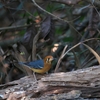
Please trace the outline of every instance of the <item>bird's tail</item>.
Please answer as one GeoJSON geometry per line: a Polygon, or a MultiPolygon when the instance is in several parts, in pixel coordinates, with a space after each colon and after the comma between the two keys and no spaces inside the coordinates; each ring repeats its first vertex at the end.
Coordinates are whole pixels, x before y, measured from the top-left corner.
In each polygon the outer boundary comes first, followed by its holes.
{"type": "Polygon", "coordinates": [[[30,69],[31,69],[31,67],[27,65],[23,62],[19,62],[17,63],[30,69]]]}
{"type": "Polygon", "coordinates": [[[24,63],[22,62],[18,62],[18,64],[24,65],[24,63]]]}

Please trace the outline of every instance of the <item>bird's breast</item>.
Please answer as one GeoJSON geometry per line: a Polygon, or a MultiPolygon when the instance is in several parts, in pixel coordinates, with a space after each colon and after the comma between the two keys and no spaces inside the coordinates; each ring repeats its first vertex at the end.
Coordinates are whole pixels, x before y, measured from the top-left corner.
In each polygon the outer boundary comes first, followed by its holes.
{"type": "Polygon", "coordinates": [[[51,67],[51,64],[44,64],[44,67],[42,69],[38,69],[32,68],[33,71],[37,73],[41,73],[41,74],[45,73],[49,71],[51,67]]]}

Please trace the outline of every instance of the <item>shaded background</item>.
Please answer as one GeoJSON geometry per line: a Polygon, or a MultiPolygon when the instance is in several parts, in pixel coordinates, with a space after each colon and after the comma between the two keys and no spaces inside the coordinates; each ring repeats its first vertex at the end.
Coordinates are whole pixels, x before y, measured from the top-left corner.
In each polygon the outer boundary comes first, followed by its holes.
{"type": "Polygon", "coordinates": [[[26,62],[43,58],[48,55],[53,55],[58,60],[60,57],[66,45],[68,46],[65,52],[68,50],[70,50],[63,58],[60,63],[60,67],[56,67],[57,61],[56,61],[51,65],[53,66],[49,73],[54,72],[55,68],[57,68],[57,72],[63,71],[64,72],[75,70],[81,68],[92,67],[90,66],[98,65],[100,61],[99,57],[100,51],[100,43],[99,39],[100,35],[100,1],[96,0],[93,3],[89,0],[83,0],[85,1],[79,0],[36,0],[36,4],[35,5],[34,0],[1,0],[0,3],[0,84],[15,80],[20,78],[26,75],[29,75],[33,73],[28,69],[21,66],[16,63],[18,61],[26,62]],[[85,45],[79,44],[81,45],[75,46],[80,42],[81,42],[86,40],[85,45]],[[73,47],[72,51],[69,49],[73,47]],[[89,40],[86,39],[91,39],[89,40]]]}

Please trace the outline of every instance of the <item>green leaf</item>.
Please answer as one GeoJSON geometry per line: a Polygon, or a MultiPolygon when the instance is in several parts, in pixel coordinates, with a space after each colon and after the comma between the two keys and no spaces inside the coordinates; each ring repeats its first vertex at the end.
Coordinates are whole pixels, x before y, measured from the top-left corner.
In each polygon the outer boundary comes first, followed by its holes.
{"type": "Polygon", "coordinates": [[[62,40],[65,42],[72,42],[73,40],[73,38],[71,37],[66,37],[62,40]]]}
{"type": "Polygon", "coordinates": [[[25,34],[25,30],[23,30],[19,32],[19,35],[22,36],[25,34]]]}
{"type": "Polygon", "coordinates": [[[61,34],[63,33],[63,29],[59,28],[56,28],[56,34],[62,35],[61,34]]]}

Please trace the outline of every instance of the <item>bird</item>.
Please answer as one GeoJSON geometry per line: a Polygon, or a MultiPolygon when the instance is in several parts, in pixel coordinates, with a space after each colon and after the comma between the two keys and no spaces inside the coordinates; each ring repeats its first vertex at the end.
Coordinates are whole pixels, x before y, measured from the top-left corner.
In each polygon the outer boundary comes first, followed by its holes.
{"type": "Polygon", "coordinates": [[[29,68],[36,73],[43,74],[49,71],[52,66],[52,62],[54,59],[54,57],[50,55],[48,56],[46,56],[42,61],[42,59],[29,62],[23,63],[25,62],[19,62],[19,64],[27,66],[29,68]]]}

